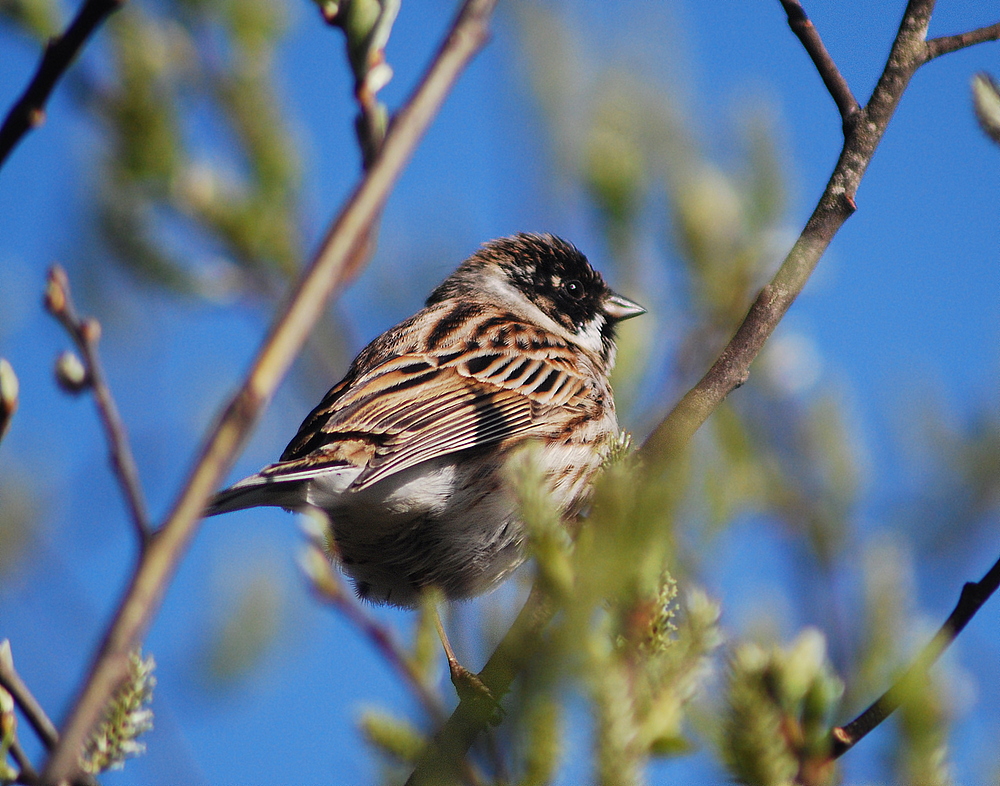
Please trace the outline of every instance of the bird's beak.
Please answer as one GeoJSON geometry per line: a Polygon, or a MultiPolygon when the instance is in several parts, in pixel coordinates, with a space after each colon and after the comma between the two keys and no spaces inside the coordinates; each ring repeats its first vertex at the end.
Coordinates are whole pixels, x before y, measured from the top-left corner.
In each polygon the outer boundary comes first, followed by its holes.
{"type": "Polygon", "coordinates": [[[619,321],[638,316],[646,313],[646,309],[634,302],[616,293],[613,292],[606,296],[603,302],[604,311],[613,319],[619,321]]]}

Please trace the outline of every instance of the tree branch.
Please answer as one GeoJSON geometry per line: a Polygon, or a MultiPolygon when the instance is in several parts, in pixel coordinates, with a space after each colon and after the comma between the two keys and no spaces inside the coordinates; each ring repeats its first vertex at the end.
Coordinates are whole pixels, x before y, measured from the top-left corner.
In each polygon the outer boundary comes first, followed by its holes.
{"type": "Polygon", "coordinates": [[[287,307],[276,321],[240,390],[231,400],[207,440],[185,486],[162,528],[156,533],[141,560],[64,727],[63,733],[43,772],[43,781],[52,785],[72,778],[78,769],[79,752],[113,692],[127,673],[128,654],[138,645],[160,605],[162,596],[197,528],[210,494],[218,487],[257,418],[303,344],[331,296],[342,287],[346,276],[359,265],[357,250],[380,211],[391,188],[465,65],[486,41],[486,26],[497,0],[466,0],[421,84],[391,126],[381,152],[333,224],[287,307]]]}
{"type": "MultiPolygon", "coordinates": [[[[662,420],[638,451],[648,480],[656,477],[673,461],[703,423],[733,389],[747,381],[750,365],[803,287],[837,231],[856,209],[855,196],[862,178],[913,74],[926,60],[925,38],[934,0],[910,0],[881,77],[864,109],[857,106],[845,82],[841,87],[827,85],[845,118],[848,114],[853,122],[845,123],[845,139],[841,154],[818,204],[778,271],[756,298],[743,322],[708,372],[662,420]]],[[[478,734],[489,724],[489,713],[463,700],[428,748],[406,786],[450,783],[457,780],[457,765],[478,734]]],[[[479,676],[496,699],[504,695],[531,651],[531,643],[551,614],[530,599],[479,676]]],[[[830,59],[828,66],[818,61],[814,52],[826,52],[814,28],[803,41],[825,80],[839,74],[830,59]]],[[[805,15],[796,0],[780,0],[793,23],[795,14],[805,15]]],[[[797,35],[804,35],[792,25],[797,35]]]]}
{"type": "Polygon", "coordinates": [[[866,106],[857,112],[854,119],[845,129],[845,138],[841,153],[825,189],[799,237],[770,282],[762,289],[736,333],[703,378],[692,388],[658,425],[640,448],[640,455],[650,471],[656,472],[688,442],[695,432],[732,390],[747,380],[751,363],[801,290],[836,233],[855,210],[857,189],[904,91],[917,68],[924,62],[925,35],[934,0],[910,0],[882,74],[866,106]]]}
{"type": "MultiPolygon", "coordinates": [[[[700,382],[684,396],[641,446],[640,453],[653,472],[664,466],[687,442],[705,420],[734,388],[746,381],[752,361],[805,284],[833,236],[856,208],[855,196],[861,180],[914,72],[933,57],[964,46],[997,38],[1000,32],[991,27],[928,42],[925,38],[935,0],[909,0],[884,70],[868,102],[845,131],[845,140],[839,160],[812,216],[773,279],[760,293],[731,341],[700,382]]],[[[1000,567],[995,566],[979,585],[966,585],[959,607],[913,669],[925,669],[959,632],[1000,581],[1000,567]]],[[[893,689],[844,729],[834,729],[834,746],[840,755],[895,710],[902,691],[893,689]]]]}
{"type": "Polygon", "coordinates": [[[51,750],[55,745],[58,739],[57,730],[41,706],[24,683],[14,666],[9,640],[0,641],[0,685],[9,692],[36,733],[46,748],[51,750]]]}
{"type": "Polygon", "coordinates": [[[145,549],[152,535],[152,531],[143,497],[136,464],[129,443],[125,427],[105,379],[98,351],[100,325],[95,319],[79,317],[72,302],[67,274],[62,267],[55,265],[49,270],[45,298],[46,307],[67,331],[83,357],[85,375],[80,381],[81,389],[88,387],[92,390],[108,443],[112,466],[124,494],[141,549],[145,549]]]}
{"type": "Polygon", "coordinates": [[[999,558],[979,582],[969,582],[964,585],[956,606],[939,631],[893,686],[855,719],[842,727],[835,727],[831,734],[831,751],[834,758],[840,757],[888,717],[925,677],[929,669],[950,645],[984,604],[1000,586],[1000,560],[999,558]]]}
{"type": "Polygon", "coordinates": [[[89,38],[108,16],[123,5],[126,0],[86,0],[65,33],[49,41],[35,74],[25,91],[7,114],[0,129],[0,169],[16,145],[28,131],[41,125],[45,119],[45,106],[56,84],[63,76],[89,38]]]}
{"type": "Polygon", "coordinates": [[[787,15],[789,27],[799,39],[812,60],[823,82],[836,104],[845,126],[856,114],[861,109],[848,84],[826,48],[817,30],[807,15],[799,0],[779,0],[787,15]]]}
{"type": "Polygon", "coordinates": [[[961,34],[930,39],[927,43],[927,60],[977,44],[992,41],[1000,40],[1000,21],[998,23],[961,34]]]}
{"type": "Polygon", "coordinates": [[[16,783],[33,784],[38,781],[38,774],[18,741],[15,737],[11,742],[9,750],[20,771],[16,783]]]}

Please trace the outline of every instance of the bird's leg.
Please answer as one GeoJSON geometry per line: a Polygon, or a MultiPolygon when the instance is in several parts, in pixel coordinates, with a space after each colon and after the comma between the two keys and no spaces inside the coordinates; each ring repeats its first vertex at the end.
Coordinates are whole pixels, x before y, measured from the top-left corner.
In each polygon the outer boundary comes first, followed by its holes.
{"type": "Polygon", "coordinates": [[[433,610],[434,618],[438,634],[443,646],[448,661],[451,679],[461,700],[470,699],[485,699],[494,705],[498,711],[502,713],[502,709],[488,688],[477,675],[465,668],[458,660],[448,638],[440,615],[435,604],[433,610]]]}

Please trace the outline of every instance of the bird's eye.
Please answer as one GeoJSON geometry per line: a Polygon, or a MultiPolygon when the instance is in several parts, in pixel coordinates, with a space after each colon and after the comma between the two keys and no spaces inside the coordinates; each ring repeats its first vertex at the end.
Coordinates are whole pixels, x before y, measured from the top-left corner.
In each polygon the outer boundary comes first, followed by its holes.
{"type": "Polygon", "coordinates": [[[581,283],[575,279],[564,283],[564,288],[565,292],[575,299],[579,299],[583,297],[584,293],[584,289],[581,283]]]}

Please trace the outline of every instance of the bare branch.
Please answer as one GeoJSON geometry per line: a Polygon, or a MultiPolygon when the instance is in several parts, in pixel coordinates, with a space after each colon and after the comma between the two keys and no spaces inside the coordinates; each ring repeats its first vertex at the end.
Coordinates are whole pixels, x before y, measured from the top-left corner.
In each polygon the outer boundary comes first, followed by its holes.
{"type": "Polygon", "coordinates": [[[49,270],[45,298],[46,307],[67,331],[83,357],[84,369],[81,389],[88,387],[92,390],[108,443],[112,466],[123,492],[141,548],[145,549],[152,535],[152,531],[143,497],[136,464],[129,443],[125,427],[105,379],[98,351],[100,325],[95,319],[78,317],[71,297],[67,273],[56,264],[49,270]]]}
{"type": "Polygon", "coordinates": [[[950,53],[966,47],[981,43],[1000,40],[1000,21],[998,23],[961,34],[940,37],[931,39],[926,42],[927,50],[926,59],[930,60],[944,54],[950,53]]]}
{"type": "MultiPolygon", "coordinates": [[[[777,273],[753,303],[746,318],[716,362],[694,388],[686,394],[646,440],[640,451],[651,472],[660,468],[685,446],[693,434],[729,393],[748,378],[751,363],[801,289],[836,232],[856,208],[855,195],[860,182],[912,76],[931,57],[926,35],[935,0],[910,0],[884,69],[870,99],[847,130],[841,155],[817,207],[777,273]]],[[[922,673],[954,638],[1000,582],[1000,562],[978,585],[967,584],[958,608],[918,662],[910,669],[915,674],[922,673]]],[[[893,712],[903,691],[898,684],[856,720],[841,729],[835,729],[833,744],[841,754],[893,712]]],[[[935,40],[948,42],[949,50],[998,37],[993,28],[983,28],[972,33],[935,40]]]]}
{"type": "Polygon", "coordinates": [[[808,17],[799,0],[779,0],[787,15],[790,28],[800,40],[813,62],[824,84],[836,103],[844,125],[853,118],[860,109],[860,105],[855,98],[848,84],[826,48],[816,28],[808,17]]]}
{"type": "Polygon", "coordinates": [[[160,605],[162,596],[197,528],[210,494],[218,487],[257,418],[297,354],[331,296],[361,264],[359,252],[392,187],[463,68],[486,41],[486,26],[497,0],[466,0],[438,53],[411,99],[392,123],[381,152],[331,228],[288,305],[274,325],[244,383],[227,407],[207,440],[187,482],[166,521],[151,542],[141,560],[69,716],[60,741],[43,771],[43,782],[54,784],[72,778],[78,769],[79,751],[113,692],[127,673],[128,653],[136,648],[160,605]]]}
{"type": "Polygon", "coordinates": [[[42,707],[31,693],[15,669],[9,640],[2,640],[0,644],[0,685],[9,692],[40,739],[47,749],[53,749],[58,739],[58,734],[56,729],[42,707]]]}
{"type": "Polygon", "coordinates": [[[302,567],[311,580],[311,584],[319,598],[340,612],[355,627],[372,642],[381,655],[411,688],[435,724],[439,725],[445,718],[443,705],[437,696],[430,690],[391,630],[379,624],[354,598],[344,587],[342,582],[335,574],[328,558],[319,545],[311,544],[303,559],[302,567]]]}
{"type": "Polygon", "coordinates": [[[934,637],[893,686],[855,719],[842,727],[834,728],[831,735],[831,751],[834,758],[844,754],[892,713],[920,681],[924,680],[929,669],[950,645],[984,604],[1000,586],[1000,560],[999,558],[979,582],[969,582],[964,585],[958,601],[953,611],[934,637]]]}
{"type": "Polygon", "coordinates": [[[28,131],[41,125],[45,119],[45,106],[56,84],[63,76],[89,38],[108,16],[123,5],[126,0],[85,0],[76,16],[64,34],[49,41],[35,74],[27,88],[6,116],[0,130],[0,168],[13,149],[28,131]]]}
{"type": "Polygon", "coordinates": [[[18,741],[15,737],[11,742],[9,750],[17,765],[20,771],[18,777],[17,782],[31,784],[36,782],[38,778],[38,774],[18,741]]]}
{"type": "Polygon", "coordinates": [[[711,368],[658,425],[640,448],[640,453],[650,471],[655,472],[685,446],[693,434],[733,389],[747,381],[751,364],[806,282],[837,231],[856,209],[855,197],[858,187],[901,97],[917,68],[924,63],[925,36],[934,0],[910,0],[882,74],[867,105],[856,113],[853,121],[845,127],[845,140],[840,156],[820,200],[799,237],[769,284],[762,289],[735,334],[711,368]]]}

